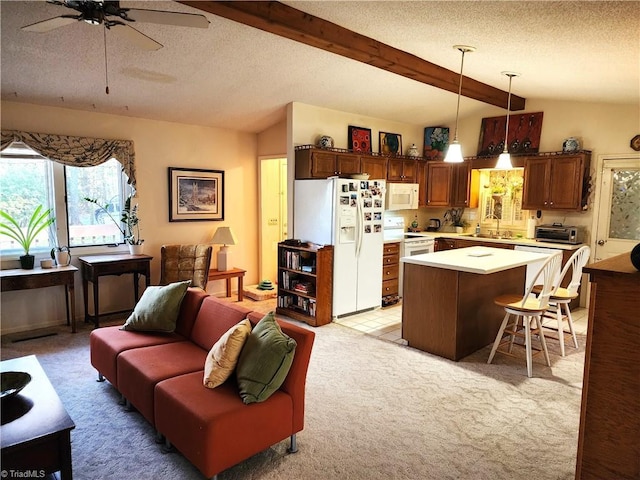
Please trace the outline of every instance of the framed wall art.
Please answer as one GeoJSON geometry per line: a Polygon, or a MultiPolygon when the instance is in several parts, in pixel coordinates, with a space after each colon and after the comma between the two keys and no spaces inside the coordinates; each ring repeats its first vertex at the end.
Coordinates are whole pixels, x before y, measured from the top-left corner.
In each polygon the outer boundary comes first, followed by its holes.
{"type": "Polygon", "coordinates": [[[219,221],[224,220],[224,171],[217,170],[187,169],[168,167],[169,191],[169,222],[184,221],[219,221]]]}
{"type": "MultiPolygon", "coordinates": [[[[543,112],[518,114],[509,116],[508,146],[508,151],[513,154],[522,153],[538,153],[539,149],[543,112]]],[[[480,139],[477,156],[491,156],[498,155],[503,152],[506,126],[506,115],[505,116],[484,118],[482,120],[480,139]]]]}
{"type": "Polygon", "coordinates": [[[348,126],[348,149],[358,152],[372,152],[371,140],[372,136],[371,129],[353,126],[348,126]]]}
{"type": "Polygon", "coordinates": [[[391,133],[385,132],[379,132],[379,152],[384,155],[402,155],[402,138],[400,134],[391,133]]]}
{"type": "Polygon", "coordinates": [[[424,130],[423,157],[429,160],[444,160],[444,155],[449,143],[449,127],[426,127],[424,130]]]}

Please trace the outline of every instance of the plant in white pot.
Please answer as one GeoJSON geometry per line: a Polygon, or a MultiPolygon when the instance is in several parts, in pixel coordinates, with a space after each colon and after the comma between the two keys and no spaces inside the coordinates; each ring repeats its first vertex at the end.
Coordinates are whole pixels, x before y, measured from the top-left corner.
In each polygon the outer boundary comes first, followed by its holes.
{"type": "Polygon", "coordinates": [[[455,227],[456,233],[463,233],[464,229],[470,224],[462,218],[464,213],[464,208],[451,208],[445,212],[444,217],[445,221],[455,227]]]}
{"type": "Polygon", "coordinates": [[[97,200],[86,197],[83,199],[98,206],[113,222],[122,233],[124,241],[129,247],[131,255],[139,255],[143,253],[143,246],[144,240],[140,239],[140,221],[138,215],[138,205],[131,206],[132,197],[130,196],[126,199],[124,208],[120,211],[120,217],[119,221],[110,214],[111,209],[109,204],[101,205],[97,200]]]}
{"type": "Polygon", "coordinates": [[[55,222],[55,217],[51,216],[52,209],[43,210],[43,205],[38,205],[28,221],[18,220],[6,211],[0,210],[0,216],[3,220],[0,224],[0,233],[17,241],[24,251],[24,255],[20,256],[20,261],[22,269],[33,269],[35,257],[29,253],[32,244],[40,232],[55,222]]]}

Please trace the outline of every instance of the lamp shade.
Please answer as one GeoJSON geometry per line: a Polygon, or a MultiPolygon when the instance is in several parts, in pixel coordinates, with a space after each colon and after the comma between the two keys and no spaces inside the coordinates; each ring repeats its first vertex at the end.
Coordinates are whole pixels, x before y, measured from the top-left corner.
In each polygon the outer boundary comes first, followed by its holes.
{"type": "Polygon", "coordinates": [[[215,244],[230,245],[234,245],[238,243],[235,236],[229,227],[219,227],[215,232],[211,241],[211,243],[215,244]]]}
{"type": "Polygon", "coordinates": [[[447,152],[444,162],[451,163],[462,163],[463,161],[461,146],[455,139],[449,146],[447,152]]]}
{"type": "Polygon", "coordinates": [[[514,168],[512,166],[510,155],[508,152],[504,152],[499,155],[497,163],[495,168],[498,169],[502,169],[506,170],[514,168]]]}

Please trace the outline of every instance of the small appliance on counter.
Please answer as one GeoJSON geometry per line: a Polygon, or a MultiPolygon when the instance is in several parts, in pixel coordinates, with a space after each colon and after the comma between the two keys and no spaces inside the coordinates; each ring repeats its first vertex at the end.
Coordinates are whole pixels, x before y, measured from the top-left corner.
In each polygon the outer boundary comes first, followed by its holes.
{"type": "Polygon", "coordinates": [[[578,244],[582,242],[583,233],[581,227],[569,226],[564,226],[560,223],[554,223],[550,225],[540,225],[535,228],[535,240],[541,242],[548,242],[570,244],[578,244]]]}
{"type": "Polygon", "coordinates": [[[426,230],[430,232],[434,232],[439,230],[441,226],[441,222],[438,218],[433,218],[429,220],[428,226],[426,230]]]}

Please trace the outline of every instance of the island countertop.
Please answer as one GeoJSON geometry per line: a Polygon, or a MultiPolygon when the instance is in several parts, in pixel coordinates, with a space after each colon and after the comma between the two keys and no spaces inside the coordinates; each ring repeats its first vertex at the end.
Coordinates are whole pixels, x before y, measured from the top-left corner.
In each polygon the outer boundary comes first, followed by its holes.
{"type": "Polygon", "coordinates": [[[476,246],[403,257],[399,260],[406,264],[412,264],[478,274],[490,274],[536,262],[547,258],[548,254],[535,253],[531,252],[479,246],[476,246]]]}

